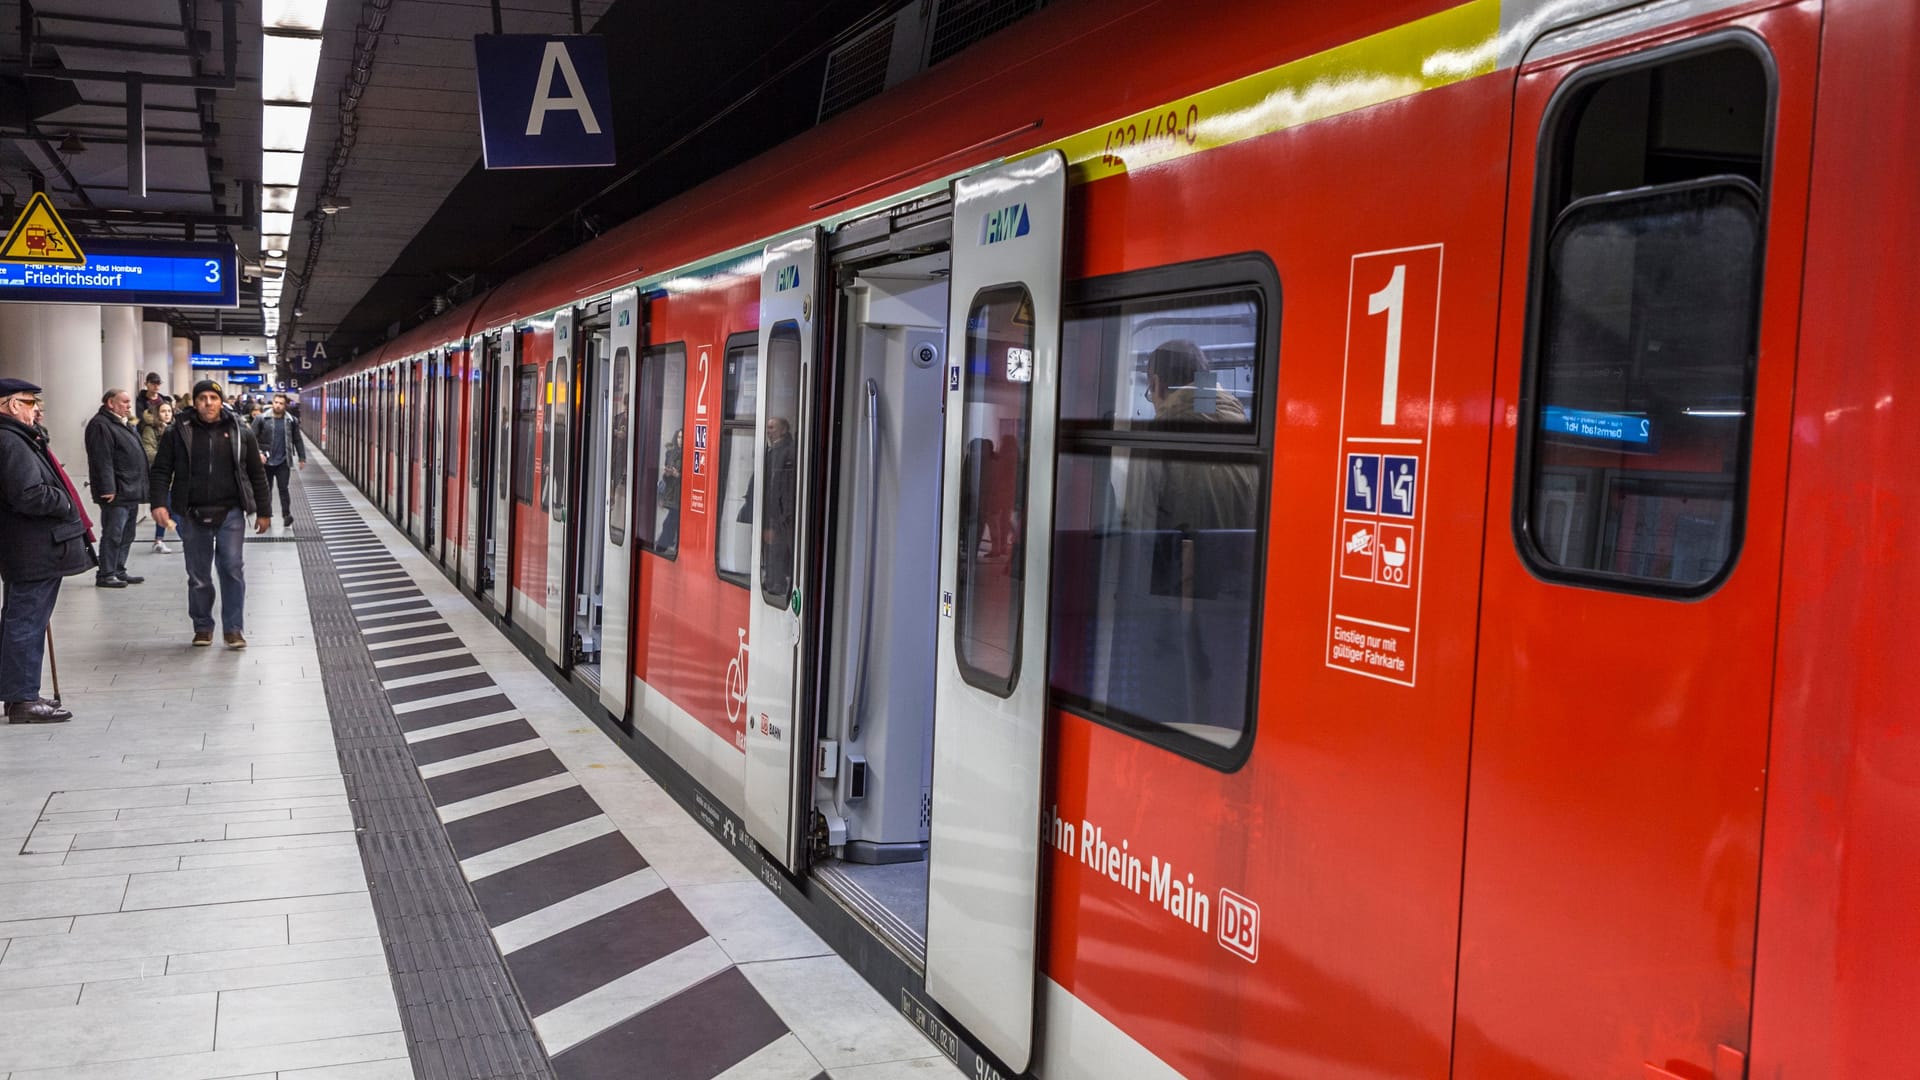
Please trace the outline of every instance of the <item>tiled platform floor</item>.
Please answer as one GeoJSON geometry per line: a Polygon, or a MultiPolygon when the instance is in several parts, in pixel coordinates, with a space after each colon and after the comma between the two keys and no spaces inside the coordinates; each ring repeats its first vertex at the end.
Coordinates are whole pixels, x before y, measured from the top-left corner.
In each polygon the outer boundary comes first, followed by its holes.
{"type": "MultiPolygon", "coordinates": [[[[0,1080],[114,1078],[372,1080],[413,1075],[340,781],[294,544],[249,545],[249,651],[188,648],[180,558],[135,551],[134,570],[150,583],[117,593],[92,589],[89,577],[70,580],[55,618],[64,694],[77,720],[52,727],[0,726],[0,1080]]],[[[642,857],[650,890],[670,894],[722,974],[751,987],[785,1029],[774,1044],[721,1073],[729,1079],[828,1076],[841,1080],[953,1077],[952,1067],[547,682],[417,551],[343,484],[341,489],[456,636],[448,645],[479,662],[539,741],[601,810],[591,842],[617,831],[642,857]]],[[[623,1052],[605,1075],[644,1075],[648,1055],[632,1036],[675,1011],[656,1008],[668,972],[640,970],[573,1002],[540,1003],[542,1037],[580,1046],[596,1032],[617,1033],[623,1052]],[[558,1030],[572,1010],[579,1030],[558,1030]]],[[[538,933],[581,917],[559,905],[495,927],[509,956],[543,939],[538,933]]],[[[406,678],[386,681],[390,695],[404,698],[406,678]]],[[[705,1020],[695,1012],[671,1025],[680,1030],[705,1020]]],[[[450,759],[428,777],[459,775],[450,759]]],[[[486,765],[493,755],[474,750],[470,765],[486,765]]],[[[581,1060],[569,1073],[601,1074],[581,1060]]],[[[442,650],[402,662],[441,660],[442,650]]],[[[443,676],[422,669],[422,686],[443,676]]]]}
{"type": "Polygon", "coordinates": [[[89,574],[66,581],[53,623],[62,694],[76,719],[56,726],[0,725],[0,1075],[17,1080],[159,1080],[275,1076],[289,1080],[396,1080],[413,1075],[356,845],[323,696],[294,543],[253,541],[247,547],[247,651],[190,647],[181,554],[160,555],[136,544],[130,567],[149,581],[122,591],[96,590],[89,574]]]}

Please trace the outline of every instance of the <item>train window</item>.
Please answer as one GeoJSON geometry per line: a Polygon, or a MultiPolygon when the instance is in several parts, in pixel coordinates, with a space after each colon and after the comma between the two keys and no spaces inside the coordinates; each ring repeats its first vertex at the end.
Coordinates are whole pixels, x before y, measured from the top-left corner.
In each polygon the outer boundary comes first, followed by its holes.
{"type": "Polygon", "coordinates": [[[801,400],[801,342],[796,322],[787,321],[776,324],[770,331],[765,373],[767,398],[764,463],[756,478],[762,485],[758,519],[761,550],[761,596],[767,605],[785,609],[793,600],[798,483],[797,456],[798,440],[804,436],[798,425],[801,400]]]}
{"type": "Polygon", "coordinates": [[[539,397],[539,371],[534,366],[520,366],[516,373],[516,398],[513,416],[513,461],[512,490],[513,498],[519,503],[531,505],[533,501],[535,473],[535,458],[534,439],[539,397]]]}
{"type": "Polygon", "coordinates": [[[1024,546],[1017,535],[1019,519],[1024,516],[1034,353],[1034,321],[1031,296],[1022,285],[1007,285],[984,290],[975,297],[968,316],[960,493],[960,539],[956,552],[955,640],[959,670],[967,683],[1003,697],[1011,694],[1018,682],[1024,598],[1024,546]]]}
{"type": "Polygon", "coordinates": [[[623,345],[615,350],[612,362],[612,394],[611,453],[609,463],[609,483],[608,528],[610,542],[615,548],[625,546],[628,515],[629,474],[632,460],[631,427],[629,416],[629,370],[631,366],[631,354],[627,346],[623,345]]]}
{"type": "Polygon", "coordinates": [[[1514,520],[1521,553],[1536,572],[1551,579],[1664,595],[1695,596],[1724,580],[1740,545],[1758,332],[1769,82],[1760,57],[1742,47],[1721,45],[1575,83],[1548,121],[1534,302],[1536,315],[1522,397],[1523,428],[1514,520]]]}
{"type": "Polygon", "coordinates": [[[677,556],[684,448],[686,347],[683,342],[643,349],[639,383],[638,415],[642,426],[637,433],[639,458],[635,489],[637,509],[636,536],[642,547],[669,559],[677,556]]]}
{"type": "Polygon", "coordinates": [[[759,440],[755,430],[758,359],[757,334],[747,333],[731,337],[726,350],[718,472],[721,501],[716,526],[715,561],[719,577],[744,588],[749,586],[753,536],[752,493],[756,451],[759,440]]]}
{"type": "Polygon", "coordinates": [[[1250,746],[1255,703],[1270,423],[1256,407],[1274,383],[1269,354],[1277,335],[1272,267],[1266,260],[1241,258],[1085,283],[1065,315],[1061,382],[1074,402],[1063,406],[1055,509],[1050,680],[1054,700],[1064,707],[1218,767],[1235,768],[1250,746]]]}

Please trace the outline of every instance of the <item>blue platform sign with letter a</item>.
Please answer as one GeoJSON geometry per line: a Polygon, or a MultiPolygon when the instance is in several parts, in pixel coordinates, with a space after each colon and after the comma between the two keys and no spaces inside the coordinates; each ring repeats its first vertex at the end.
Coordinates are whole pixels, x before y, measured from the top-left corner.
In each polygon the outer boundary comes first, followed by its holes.
{"type": "Polygon", "coordinates": [[[534,168],[610,165],[616,162],[604,40],[594,35],[477,35],[474,39],[485,167],[489,169],[534,168]]]}

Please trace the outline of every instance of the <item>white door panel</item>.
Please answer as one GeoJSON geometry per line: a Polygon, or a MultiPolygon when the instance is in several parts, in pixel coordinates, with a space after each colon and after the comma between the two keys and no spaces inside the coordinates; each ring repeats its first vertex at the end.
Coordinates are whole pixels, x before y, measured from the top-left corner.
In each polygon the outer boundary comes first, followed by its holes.
{"type": "Polygon", "coordinates": [[[760,360],[756,380],[756,421],[761,440],[751,501],[755,535],[750,574],[752,599],[749,619],[744,817],[749,833],[787,868],[798,873],[803,864],[812,779],[812,738],[797,697],[805,598],[800,589],[801,569],[806,563],[804,528],[810,417],[808,388],[814,371],[820,241],[818,230],[812,228],[769,244],[763,267],[760,301],[760,360]],[[774,429],[785,429],[778,444],[768,437],[774,429]]]}
{"type": "Polygon", "coordinates": [[[630,622],[631,575],[633,568],[633,481],[636,457],[633,442],[637,365],[640,348],[641,310],[637,289],[626,288],[612,294],[611,416],[602,449],[608,463],[606,492],[607,525],[603,547],[603,611],[600,702],[617,718],[625,719],[631,687],[630,622]]]}
{"type": "Polygon", "coordinates": [[[567,663],[567,642],[571,625],[568,615],[567,594],[571,580],[568,542],[572,473],[575,467],[570,443],[574,418],[573,386],[574,312],[569,308],[554,315],[552,373],[547,388],[552,400],[546,455],[549,515],[545,604],[547,614],[545,644],[547,656],[563,669],[567,663]]]}
{"type": "Polygon", "coordinates": [[[929,882],[926,984],[929,993],[1011,1068],[1024,1072],[1033,1049],[1047,666],[1047,639],[1066,166],[1058,151],[981,171],[954,183],[952,266],[947,350],[948,406],[942,509],[943,540],[929,882]],[[1010,547],[996,536],[992,556],[981,554],[979,520],[1000,505],[1017,512],[1019,540],[1010,547]]]}

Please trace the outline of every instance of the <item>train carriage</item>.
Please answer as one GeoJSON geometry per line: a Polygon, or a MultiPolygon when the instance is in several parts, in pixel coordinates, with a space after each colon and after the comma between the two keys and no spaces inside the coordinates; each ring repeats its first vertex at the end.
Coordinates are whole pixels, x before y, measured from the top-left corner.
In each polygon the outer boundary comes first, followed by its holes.
{"type": "Polygon", "coordinates": [[[1704,1077],[1899,1076],[1919,1061],[1920,921],[1913,908],[1919,686],[1898,659],[1915,634],[1900,608],[1914,523],[1900,323],[1920,298],[1902,252],[1920,237],[1919,10],[1901,0],[1295,4],[1065,4],[329,374],[320,391],[327,453],[652,769],[977,1076],[1704,1077]]]}

